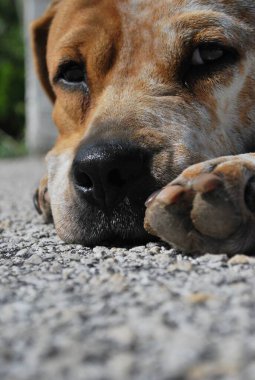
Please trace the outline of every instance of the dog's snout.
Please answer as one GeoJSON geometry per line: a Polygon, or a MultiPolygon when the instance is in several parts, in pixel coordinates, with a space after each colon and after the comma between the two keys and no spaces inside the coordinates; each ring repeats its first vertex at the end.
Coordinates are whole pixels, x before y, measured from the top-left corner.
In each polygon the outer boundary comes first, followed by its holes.
{"type": "Polygon", "coordinates": [[[114,206],[120,202],[131,193],[135,193],[135,187],[140,180],[146,173],[146,154],[142,149],[130,143],[122,142],[102,142],[91,145],[85,145],[81,146],[74,160],[72,170],[74,183],[76,188],[85,198],[90,203],[94,204],[99,208],[111,210],[114,206]]]}

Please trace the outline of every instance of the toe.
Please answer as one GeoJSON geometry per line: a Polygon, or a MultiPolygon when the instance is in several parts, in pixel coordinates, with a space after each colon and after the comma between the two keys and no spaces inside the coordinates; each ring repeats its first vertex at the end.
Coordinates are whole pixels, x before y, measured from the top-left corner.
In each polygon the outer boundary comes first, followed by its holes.
{"type": "Polygon", "coordinates": [[[178,202],[178,201],[181,197],[186,191],[184,187],[182,186],[177,185],[173,185],[173,186],[170,185],[166,187],[160,192],[159,192],[155,199],[158,202],[168,205],[174,204],[178,202]]]}
{"type": "Polygon", "coordinates": [[[220,188],[204,194],[199,193],[195,196],[191,213],[191,217],[194,227],[203,235],[218,239],[226,239],[237,231],[242,221],[242,216],[238,211],[224,188],[220,188]]]}
{"type": "Polygon", "coordinates": [[[192,186],[193,190],[202,193],[208,193],[222,186],[223,181],[222,181],[220,177],[210,173],[204,173],[199,176],[192,181],[192,186]]]}

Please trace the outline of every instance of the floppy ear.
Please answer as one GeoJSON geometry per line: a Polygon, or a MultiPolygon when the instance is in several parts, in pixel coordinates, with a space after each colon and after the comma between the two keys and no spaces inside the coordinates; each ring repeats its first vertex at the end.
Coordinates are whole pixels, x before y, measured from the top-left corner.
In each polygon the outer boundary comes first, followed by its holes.
{"type": "Polygon", "coordinates": [[[35,64],[38,75],[42,85],[49,97],[53,103],[55,100],[55,95],[51,86],[49,79],[49,75],[46,60],[47,45],[49,29],[56,12],[57,7],[61,0],[53,0],[51,4],[42,17],[33,22],[31,26],[32,46],[35,64]]]}

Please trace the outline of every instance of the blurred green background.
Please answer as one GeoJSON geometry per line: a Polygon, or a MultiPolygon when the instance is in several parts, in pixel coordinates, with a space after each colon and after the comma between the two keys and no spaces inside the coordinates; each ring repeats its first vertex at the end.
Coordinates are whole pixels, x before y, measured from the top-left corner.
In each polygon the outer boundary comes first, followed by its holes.
{"type": "Polygon", "coordinates": [[[25,154],[26,151],[24,141],[25,111],[24,100],[24,46],[21,15],[19,11],[18,4],[15,0],[0,0],[0,158],[11,157],[25,154]]]}

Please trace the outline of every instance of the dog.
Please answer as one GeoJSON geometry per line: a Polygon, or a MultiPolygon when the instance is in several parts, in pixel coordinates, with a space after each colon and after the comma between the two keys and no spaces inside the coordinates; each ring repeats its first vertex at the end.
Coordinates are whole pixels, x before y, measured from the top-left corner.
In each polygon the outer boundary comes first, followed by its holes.
{"type": "Polygon", "coordinates": [[[253,0],[54,0],[44,15],[32,24],[32,37],[36,68],[42,84],[53,104],[53,118],[59,133],[55,146],[47,155],[47,175],[41,182],[35,197],[36,207],[47,222],[53,219],[58,234],[65,242],[89,245],[120,244],[139,244],[150,240],[156,235],[174,246],[190,252],[251,252],[255,245],[255,157],[253,153],[255,144],[255,4],[253,0]]]}

